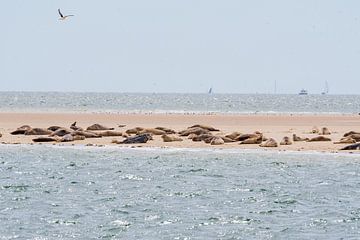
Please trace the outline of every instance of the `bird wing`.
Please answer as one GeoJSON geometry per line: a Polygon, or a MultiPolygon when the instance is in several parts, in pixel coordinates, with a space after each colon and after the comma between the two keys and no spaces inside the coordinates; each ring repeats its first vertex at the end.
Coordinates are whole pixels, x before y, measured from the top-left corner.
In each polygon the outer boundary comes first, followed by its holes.
{"type": "Polygon", "coordinates": [[[59,8],[58,11],[59,15],[63,18],[64,17],[59,8]]]}

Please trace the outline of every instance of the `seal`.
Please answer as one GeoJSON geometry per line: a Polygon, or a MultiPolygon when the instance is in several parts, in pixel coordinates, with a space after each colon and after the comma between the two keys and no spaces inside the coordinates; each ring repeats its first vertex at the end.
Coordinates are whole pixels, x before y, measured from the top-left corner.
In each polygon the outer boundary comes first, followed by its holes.
{"type": "Polygon", "coordinates": [[[292,145],[292,143],[291,139],[287,136],[285,136],[280,143],[280,145],[292,145]]]}
{"type": "Polygon", "coordinates": [[[218,136],[214,136],[211,140],[210,145],[223,145],[225,143],[223,139],[222,138],[218,136]]]}
{"type": "Polygon", "coordinates": [[[124,140],[121,142],[119,143],[122,144],[127,144],[142,143],[146,143],[147,141],[152,139],[152,136],[150,134],[146,133],[142,134],[140,134],[135,136],[129,137],[124,140]]]}
{"type": "Polygon", "coordinates": [[[139,132],[144,130],[144,128],[140,127],[136,127],[131,129],[126,130],[126,133],[129,134],[138,134],[139,132]]]}
{"type": "Polygon", "coordinates": [[[346,137],[349,137],[356,140],[356,142],[359,142],[360,140],[360,134],[351,134],[346,137]]]}
{"type": "Polygon", "coordinates": [[[243,134],[239,132],[233,132],[230,134],[225,135],[225,137],[229,138],[236,141],[235,139],[241,135],[243,134]]]}
{"type": "Polygon", "coordinates": [[[310,139],[308,138],[302,138],[298,136],[295,134],[293,134],[293,139],[294,143],[296,141],[307,141],[310,139]]]}
{"type": "Polygon", "coordinates": [[[151,128],[146,128],[144,129],[138,133],[136,134],[150,133],[148,134],[157,135],[162,135],[166,134],[166,132],[162,130],[151,128]]]}
{"type": "Polygon", "coordinates": [[[189,128],[185,130],[179,132],[179,135],[182,136],[187,136],[193,133],[197,135],[208,133],[210,132],[209,130],[198,127],[193,127],[195,128],[189,128]]]}
{"type": "Polygon", "coordinates": [[[175,134],[176,132],[177,131],[164,127],[156,127],[155,129],[164,131],[166,134],[175,134]]]}
{"type": "Polygon", "coordinates": [[[63,136],[71,133],[71,131],[65,128],[60,128],[58,129],[49,135],[52,136],[58,136],[62,137],[63,136]]]}
{"type": "Polygon", "coordinates": [[[246,139],[240,142],[240,144],[259,144],[263,142],[263,138],[262,135],[257,135],[257,136],[249,138],[246,139]]]}
{"type": "Polygon", "coordinates": [[[334,142],[334,144],[345,144],[343,143],[349,144],[356,143],[356,140],[350,137],[343,137],[345,138],[341,138],[338,142],[334,142]]]}
{"type": "Polygon", "coordinates": [[[318,134],[320,131],[318,127],[314,126],[313,127],[311,133],[316,134],[318,134]]]}
{"type": "Polygon", "coordinates": [[[355,143],[357,144],[352,144],[345,147],[339,150],[360,150],[360,143],[355,143]]]}
{"type": "Polygon", "coordinates": [[[188,128],[194,128],[199,127],[206,130],[211,131],[220,131],[219,129],[213,128],[215,127],[199,124],[195,124],[197,125],[194,125],[188,128]]]}
{"type": "Polygon", "coordinates": [[[47,130],[54,131],[58,130],[59,129],[63,127],[57,126],[51,126],[47,128],[47,130]]]}
{"type": "Polygon", "coordinates": [[[17,135],[26,134],[24,133],[32,128],[28,125],[22,125],[24,126],[19,127],[14,131],[9,134],[13,135],[17,135]]]}
{"type": "Polygon", "coordinates": [[[122,136],[122,132],[112,131],[104,131],[102,132],[97,132],[96,134],[102,137],[111,137],[118,136],[122,136]]]}
{"type": "Polygon", "coordinates": [[[347,137],[349,135],[356,134],[360,134],[360,132],[352,131],[350,131],[346,133],[342,136],[347,137]]]}
{"type": "Polygon", "coordinates": [[[183,141],[183,139],[179,137],[172,135],[167,135],[165,134],[161,136],[164,142],[170,142],[179,141],[183,141]]]}
{"type": "Polygon", "coordinates": [[[102,130],[114,130],[114,128],[110,128],[99,124],[94,124],[90,126],[85,130],[95,131],[102,130]]]}
{"type": "Polygon", "coordinates": [[[0,137],[2,137],[2,134],[0,132],[0,137]]]}
{"type": "Polygon", "coordinates": [[[208,138],[210,138],[215,137],[210,133],[204,133],[206,134],[195,135],[192,139],[192,141],[196,141],[196,142],[200,141],[204,141],[208,138]]]}
{"type": "Polygon", "coordinates": [[[86,138],[101,138],[101,136],[96,133],[89,131],[75,131],[71,133],[71,135],[76,136],[76,135],[80,136],[84,136],[86,138]]]}
{"type": "Polygon", "coordinates": [[[59,137],[55,136],[56,137],[50,137],[46,136],[48,137],[38,137],[31,140],[34,142],[54,142],[59,140],[59,137]]]}
{"type": "Polygon", "coordinates": [[[268,139],[268,140],[264,142],[259,145],[261,147],[278,147],[278,144],[275,139],[271,138],[268,139]]]}
{"type": "Polygon", "coordinates": [[[42,128],[32,128],[30,129],[26,131],[25,130],[25,135],[48,135],[52,133],[52,131],[42,128]]]}
{"type": "Polygon", "coordinates": [[[250,138],[256,138],[256,139],[261,137],[262,139],[263,135],[263,134],[259,132],[256,132],[252,134],[242,134],[234,139],[237,141],[243,141],[250,138]]]}
{"type": "Polygon", "coordinates": [[[331,133],[327,127],[323,127],[321,130],[320,136],[321,135],[330,135],[331,133]]]}
{"type": "Polygon", "coordinates": [[[307,142],[311,142],[324,141],[331,141],[331,139],[327,137],[321,136],[316,136],[318,137],[314,137],[308,140],[307,142]]]}

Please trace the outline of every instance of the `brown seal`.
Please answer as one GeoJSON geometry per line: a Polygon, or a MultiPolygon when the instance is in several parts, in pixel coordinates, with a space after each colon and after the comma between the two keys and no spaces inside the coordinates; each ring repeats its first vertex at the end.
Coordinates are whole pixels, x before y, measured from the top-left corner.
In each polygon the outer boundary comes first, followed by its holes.
{"type": "Polygon", "coordinates": [[[346,143],[347,144],[356,143],[356,140],[350,137],[343,137],[345,138],[341,138],[338,142],[334,142],[334,144],[342,144],[346,143]]]}
{"type": "Polygon", "coordinates": [[[360,132],[352,131],[350,131],[346,133],[342,136],[346,137],[353,134],[360,134],[360,132]]]}
{"type": "Polygon", "coordinates": [[[68,129],[64,128],[60,128],[50,134],[50,136],[58,136],[62,137],[63,136],[71,133],[72,131],[68,129]]]}
{"type": "Polygon", "coordinates": [[[107,127],[100,124],[94,124],[90,126],[85,130],[95,131],[102,130],[114,130],[114,128],[107,127]]]}
{"type": "Polygon", "coordinates": [[[256,135],[255,137],[251,137],[244,140],[239,143],[241,144],[258,144],[262,143],[263,139],[262,135],[256,135]]]}
{"type": "Polygon", "coordinates": [[[155,129],[164,131],[166,134],[175,134],[176,132],[177,131],[164,127],[156,127],[155,129]]]}
{"type": "Polygon", "coordinates": [[[323,127],[321,130],[320,136],[321,135],[330,135],[331,133],[327,127],[323,127]]]}
{"type": "Polygon", "coordinates": [[[197,125],[194,125],[188,128],[194,128],[199,127],[206,130],[211,131],[220,131],[219,129],[213,128],[215,127],[199,124],[195,124],[197,125]]]}
{"type": "Polygon", "coordinates": [[[110,137],[121,136],[123,135],[122,132],[112,131],[104,131],[102,132],[97,132],[96,134],[103,137],[110,137]]]}
{"type": "Polygon", "coordinates": [[[356,140],[356,142],[359,142],[360,140],[360,134],[351,134],[346,137],[349,137],[356,140]]]}
{"type": "Polygon", "coordinates": [[[154,135],[163,135],[167,133],[165,131],[153,128],[146,128],[141,131],[136,134],[140,134],[147,133],[154,135]]]}
{"type": "Polygon", "coordinates": [[[331,139],[327,137],[322,136],[319,136],[312,138],[307,141],[307,142],[311,142],[324,141],[331,141],[331,139]]]}
{"type": "Polygon", "coordinates": [[[262,133],[258,132],[256,132],[252,134],[242,134],[236,138],[234,139],[237,141],[243,141],[250,138],[260,138],[260,137],[262,138],[263,137],[262,133]]]}
{"type": "Polygon", "coordinates": [[[226,137],[234,140],[241,135],[243,134],[239,132],[234,132],[232,133],[224,136],[226,137]]]}
{"type": "Polygon", "coordinates": [[[179,141],[183,141],[183,139],[174,135],[167,135],[165,134],[161,136],[164,142],[170,142],[179,141]]]}
{"type": "Polygon", "coordinates": [[[310,139],[308,138],[302,138],[298,136],[295,134],[293,134],[293,139],[294,143],[296,141],[307,141],[310,139]]]}
{"type": "Polygon", "coordinates": [[[221,137],[217,136],[216,136],[212,138],[210,144],[213,145],[223,145],[225,142],[224,141],[221,137]]]}
{"type": "Polygon", "coordinates": [[[314,126],[312,129],[311,133],[316,134],[318,134],[320,131],[318,127],[314,126]]]}
{"type": "Polygon", "coordinates": [[[187,136],[193,133],[197,135],[208,133],[209,133],[209,130],[204,129],[199,127],[195,127],[193,128],[189,128],[185,130],[179,132],[179,135],[182,136],[187,136]]]}
{"type": "Polygon", "coordinates": [[[129,134],[138,134],[139,132],[144,130],[144,128],[140,127],[136,127],[131,129],[126,130],[126,133],[129,134]]]}
{"type": "Polygon", "coordinates": [[[25,135],[48,135],[52,133],[52,131],[42,128],[32,128],[28,130],[25,133],[25,135]]]}
{"type": "Polygon", "coordinates": [[[18,128],[14,131],[9,134],[14,135],[26,134],[24,133],[32,128],[28,125],[24,125],[18,128]]]}
{"type": "Polygon", "coordinates": [[[74,130],[75,131],[83,131],[84,129],[78,126],[76,126],[77,122],[75,121],[72,125],[71,123],[70,129],[74,130]]]}
{"type": "Polygon", "coordinates": [[[291,139],[287,136],[285,136],[280,143],[280,145],[292,145],[292,143],[291,139]]]}
{"type": "Polygon", "coordinates": [[[268,139],[268,140],[260,144],[260,147],[278,147],[278,144],[275,139],[271,138],[268,139]]]}
{"type": "Polygon", "coordinates": [[[75,131],[71,133],[71,135],[76,136],[76,135],[83,136],[86,138],[101,138],[101,136],[96,133],[89,131],[75,131]]]}
{"type": "Polygon", "coordinates": [[[200,141],[203,141],[209,138],[215,137],[210,133],[206,133],[204,134],[197,135],[192,138],[192,141],[198,141],[196,142],[200,141]]]}

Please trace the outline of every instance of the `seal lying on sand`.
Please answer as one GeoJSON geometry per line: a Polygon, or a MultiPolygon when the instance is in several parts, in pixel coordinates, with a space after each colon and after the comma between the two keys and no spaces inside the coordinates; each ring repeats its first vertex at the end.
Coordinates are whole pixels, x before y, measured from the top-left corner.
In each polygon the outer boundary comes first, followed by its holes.
{"type": "Polygon", "coordinates": [[[74,136],[76,136],[74,135],[85,136],[85,138],[99,138],[103,137],[101,136],[96,133],[89,131],[75,131],[70,134],[74,136]]]}
{"type": "Polygon", "coordinates": [[[320,131],[318,127],[314,126],[312,129],[311,133],[316,134],[318,134],[320,131]]]}
{"type": "Polygon", "coordinates": [[[54,137],[50,137],[46,136],[48,137],[38,137],[31,140],[34,142],[54,142],[59,140],[59,137],[55,136],[54,137]]]}
{"type": "Polygon", "coordinates": [[[327,127],[323,127],[321,130],[320,136],[321,135],[330,135],[331,133],[327,127]]]}
{"type": "Polygon", "coordinates": [[[349,137],[353,139],[357,142],[359,142],[360,140],[360,134],[351,134],[346,137],[349,137]]]}
{"type": "Polygon", "coordinates": [[[59,129],[63,127],[57,126],[51,126],[47,128],[47,130],[54,131],[58,130],[59,129]]]}
{"type": "Polygon", "coordinates": [[[174,134],[177,132],[173,130],[168,128],[162,127],[156,127],[155,129],[164,131],[166,134],[174,134]]]}
{"type": "Polygon", "coordinates": [[[243,134],[239,132],[234,132],[232,133],[224,136],[226,137],[236,141],[235,139],[241,135],[243,134]]]}
{"type": "Polygon", "coordinates": [[[14,135],[26,134],[24,133],[32,128],[28,125],[24,125],[18,128],[14,131],[9,134],[14,135]]]}
{"type": "Polygon", "coordinates": [[[262,143],[263,139],[263,136],[261,135],[255,135],[255,137],[251,137],[244,140],[239,143],[241,144],[258,144],[262,143]]]}
{"type": "Polygon", "coordinates": [[[280,143],[280,145],[292,145],[292,142],[290,138],[286,136],[285,136],[280,143]]]}
{"type": "Polygon", "coordinates": [[[319,136],[312,138],[307,141],[308,142],[323,141],[331,141],[331,139],[323,136],[319,136]]]}
{"type": "Polygon", "coordinates": [[[183,141],[183,139],[179,137],[172,135],[167,135],[165,134],[161,136],[164,142],[170,142],[179,141],[183,141]]]}
{"type": "Polygon", "coordinates": [[[179,135],[182,136],[187,136],[193,133],[197,135],[208,133],[209,133],[209,130],[198,127],[193,127],[195,128],[189,128],[185,130],[179,132],[179,135]]]}
{"type": "Polygon", "coordinates": [[[110,128],[99,124],[94,124],[90,126],[85,130],[97,131],[100,130],[114,130],[114,128],[110,128]]]}
{"type": "Polygon", "coordinates": [[[353,134],[360,134],[360,132],[352,131],[350,131],[346,133],[342,136],[346,137],[353,134]]]}
{"type": "Polygon", "coordinates": [[[136,134],[150,133],[148,134],[158,135],[162,135],[166,134],[166,132],[162,130],[151,128],[146,128],[141,131],[136,134]]]}
{"type": "Polygon", "coordinates": [[[131,129],[126,130],[126,133],[129,134],[138,134],[139,132],[144,130],[144,128],[140,127],[136,127],[131,129]]]}
{"type": "Polygon", "coordinates": [[[111,137],[118,136],[122,136],[122,132],[112,131],[104,131],[102,132],[97,132],[96,134],[103,137],[111,137]]]}
{"type": "Polygon", "coordinates": [[[356,143],[356,144],[349,145],[339,150],[360,150],[360,143],[356,143]]]}
{"type": "Polygon", "coordinates": [[[25,130],[25,135],[48,135],[52,133],[52,131],[42,128],[32,128],[30,129],[26,131],[25,130]]]}
{"type": "Polygon", "coordinates": [[[126,138],[126,139],[119,143],[122,144],[128,144],[141,143],[145,143],[149,140],[152,140],[152,138],[150,134],[146,133],[142,134],[126,138]]]}
{"type": "Polygon", "coordinates": [[[215,128],[211,126],[203,125],[199,124],[195,124],[197,125],[194,125],[188,128],[194,128],[199,127],[206,130],[211,131],[220,131],[220,130],[215,128]]]}
{"type": "Polygon", "coordinates": [[[257,133],[249,134],[242,134],[234,139],[237,141],[243,141],[247,139],[254,138],[256,139],[261,137],[261,139],[263,135],[261,134],[263,133],[255,132],[257,133]]]}
{"type": "Polygon", "coordinates": [[[2,137],[2,134],[0,132],[0,137],[2,137]]]}
{"type": "Polygon", "coordinates": [[[347,144],[356,143],[356,140],[350,137],[343,137],[345,138],[341,138],[338,142],[334,142],[334,144],[342,144],[346,143],[347,144]]]}
{"type": "Polygon", "coordinates": [[[298,136],[295,134],[293,134],[293,139],[294,143],[296,141],[307,141],[310,139],[308,138],[302,138],[298,136]]]}
{"type": "Polygon", "coordinates": [[[196,141],[197,142],[207,140],[205,139],[215,137],[210,133],[207,133],[203,134],[197,135],[192,138],[192,141],[196,141]]]}
{"type": "Polygon", "coordinates": [[[277,147],[278,145],[275,139],[271,138],[268,139],[268,140],[264,142],[259,145],[261,147],[277,147]]]}
{"type": "Polygon", "coordinates": [[[71,131],[67,129],[63,128],[60,128],[50,134],[50,136],[60,136],[60,137],[71,133],[71,131]]]}
{"type": "Polygon", "coordinates": [[[215,136],[211,139],[210,144],[213,145],[223,145],[225,143],[223,139],[222,138],[218,136],[215,136]]]}

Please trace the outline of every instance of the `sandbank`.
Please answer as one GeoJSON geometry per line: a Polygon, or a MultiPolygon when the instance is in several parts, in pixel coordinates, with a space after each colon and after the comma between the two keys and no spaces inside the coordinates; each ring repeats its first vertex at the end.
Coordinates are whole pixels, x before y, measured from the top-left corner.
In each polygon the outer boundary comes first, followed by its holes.
{"type": "MultiPolygon", "coordinates": [[[[124,132],[128,129],[136,127],[154,128],[155,127],[165,127],[180,131],[194,124],[201,124],[210,125],[222,130],[214,134],[228,134],[235,131],[243,133],[251,133],[255,131],[263,132],[266,137],[271,137],[280,142],[284,136],[292,137],[293,133],[301,136],[310,138],[318,135],[309,133],[313,126],[322,127],[327,127],[332,133],[328,136],[333,140],[330,142],[295,142],[291,145],[277,147],[276,150],[306,151],[336,152],[342,147],[349,144],[334,144],[333,142],[338,141],[346,131],[360,131],[360,115],[299,115],[295,114],[283,115],[230,115],[214,114],[210,115],[192,114],[119,114],[93,113],[0,113],[0,132],[2,135],[0,142],[4,144],[33,144],[32,139],[37,136],[11,135],[10,132],[21,126],[26,124],[33,127],[46,128],[50,126],[56,125],[64,127],[68,127],[75,121],[77,121],[77,125],[85,128],[95,123],[98,123],[110,127],[114,127],[116,131],[124,132]],[[118,125],[127,125],[124,127],[118,127],[118,125]]],[[[241,145],[237,142],[216,146],[212,146],[203,142],[194,142],[184,137],[182,142],[163,142],[160,136],[154,136],[154,140],[148,142],[144,144],[134,144],[133,146],[186,148],[228,148],[251,149],[260,148],[258,144],[248,145],[241,145]]],[[[84,145],[88,144],[99,145],[117,145],[110,142],[114,139],[122,140],[125,138],[119,137],[104,137],[102,138],[93,138],[66,143],[55,143],[58,144],[77,144],[84,145]]]]}

